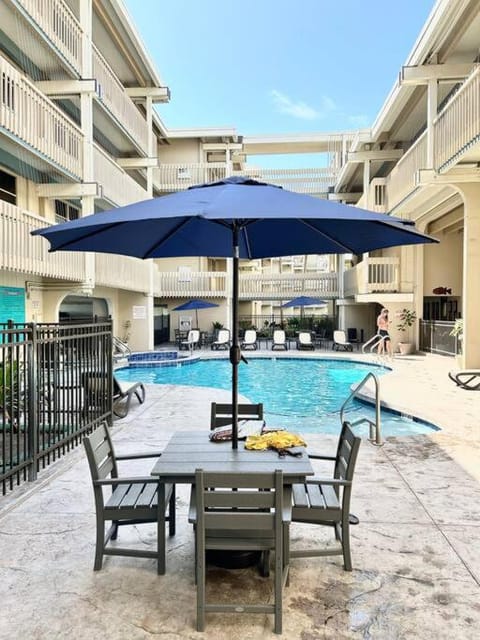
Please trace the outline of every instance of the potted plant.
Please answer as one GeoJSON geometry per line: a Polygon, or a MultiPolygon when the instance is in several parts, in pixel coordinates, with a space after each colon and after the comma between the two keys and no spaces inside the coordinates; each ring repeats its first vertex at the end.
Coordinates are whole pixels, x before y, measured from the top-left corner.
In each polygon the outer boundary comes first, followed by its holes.
{"type": "Polygon", "coordinates": [[[455,344],[455,351],[459,367],[463,366],[462,365],[462,346],[463,336],[464,322],[463,318],[457,318],[454,323],[453,327],[449,334],[451,336],[456,337],[455,344]]]}
{"type": "Polygon", "coordinates": [[[404,307],[399,314],[399,322],[397,325],[397,330],[407,335],[405,341],[401,340],[398,345],[401,355],[408,355],[414,353],[415,349],[415,345],[409,341],[410,328],[416,323],[416,312],[404,307]]]}

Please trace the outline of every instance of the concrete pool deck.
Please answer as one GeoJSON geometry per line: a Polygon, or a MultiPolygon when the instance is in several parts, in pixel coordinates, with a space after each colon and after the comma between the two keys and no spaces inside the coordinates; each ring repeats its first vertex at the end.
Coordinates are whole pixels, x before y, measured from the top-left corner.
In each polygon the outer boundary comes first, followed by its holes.
{"type": "MultiPolygon", "coordinates": [[[[360,525],[352,528],[353,572],[344,572],[340,557],[292,560],[290,585],[284,592],[284,638],[305,640],[358,638],[442,640],[475,638],[480,627],[480,447],[480,394],[459,389],[446,376],[455,361],[430,354],[393,359],[391,372],[381,378],[381,399],[394,407],[437,424],[442,430],[429,435],[391,438],[380,449],[363,440],[354,483],[352,510],[360,519],[360,525]]],[[[196,638],[223,639],[229,636],[245,639],[274,638],[272,616],[208,614],[205,634],[195,632],[195,588],[193,580],[193,534],[187,522],[188,487],[179,486],[177,505],[178,534],[168,540],[167,575],[158,577],[152,560],[106,557],[102,571],[93,573],[95,523],[92,489],[83,449],[79,447],[41,473],[35,486],[26,484],[0,500],[0,599],[0,640],[88,639],[125,640],[196,638]]],[[[230,401],[228,391],[168,386],[148,386],[146,404],[139,406],[134,400],[128,417],[114,423],[113,436],[118,452],[161,449],[174,429],[208,429],[210,401],[230,401]]],[[[255,569],[228,571],[212,568],[208,575],[211,592],[227,594],[238,587],[247,598],[268,599],[271,593],[271,580],[261,578],[255,569]]],[[[155,527],[145,525],[120,532],[121,539],[152,547],[155,539],[155,527]]],[[[303,538],[333,541],[331,531],[300,525],[292,525],[292,548],[303,538]]],[[[309,434],[305,436],[311,449],[332,452],[337,441],[335,437],[309,434]]],[[[139,462],[124,468],[126,472],[139,470],[139,462]]],[[[332,357],[329,351],[316,351],[315,356],[332,357]]],[[[319,474],[326,474],[329,469],[316,464],[319,474]]],[[[291,357],[299,353],[292,350],[285,354],[291,357]]],[[[354,351],[354,360],[363,357],[354,351]]]]}

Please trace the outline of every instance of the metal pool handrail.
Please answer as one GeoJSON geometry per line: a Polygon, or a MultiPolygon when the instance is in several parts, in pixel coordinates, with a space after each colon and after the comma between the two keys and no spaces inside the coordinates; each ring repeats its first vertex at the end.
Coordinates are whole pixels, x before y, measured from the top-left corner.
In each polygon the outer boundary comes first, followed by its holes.
{"type": "Polygon", "coordinates": [[[340,415],[341,425],[344,421],[344,412],[347,405],[356,396],[358,392],[366,383],[371,377],[374,381],[375,387],[375,422],[366,417],[360,418],[349,423],[353,426],[366,422],[369,424],[369,440],[374,444],[381,447],[383,444],[381,433],[381,420],[380,405],[379,380],[377,376],[371,372],[369,372],[350,393],[350,394],[343,404],[340,410],[340,415]]]}

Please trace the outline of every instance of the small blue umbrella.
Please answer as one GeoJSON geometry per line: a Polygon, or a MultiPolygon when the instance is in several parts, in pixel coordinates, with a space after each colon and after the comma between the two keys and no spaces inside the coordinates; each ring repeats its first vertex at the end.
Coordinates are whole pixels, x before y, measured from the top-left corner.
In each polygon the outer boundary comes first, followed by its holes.
{"type": "Polygon", "coordinates": [[[315,297],[300,296],[289,301],[283,304],[282,308],[300,307],[311,306],[323,306],[328,304],[328,302],[322,299],[315,297]]]}
{"type": "Polygon", "coordinates": [[[218,304],[205,301],[198,299],[192,299],[174,308],[173,311],[180,311],[195,310],[196,316],[196,326],[198,329],[198,309],[210,308],[219,306],[218,304]]]}
{"type": "Polygon", "coordinates": [[[232,447],[237,449],[238,407],[238,371],[241,355],[238,338],[239,258],[256,259],[289,255],[361,253],[392,246],[438,242],[416,230],[413,222],[332,201],[293,192],[245,177],[232,177],[213,183],[199,185],[161,197],[143,201],[62,224],[36,230],[31,233],[48,238],[51,250],[103,252],[143,258],[154,258],[188,256],[233,257],[232,320],[232,346],[229,353],[232,366],[232,447]]]}

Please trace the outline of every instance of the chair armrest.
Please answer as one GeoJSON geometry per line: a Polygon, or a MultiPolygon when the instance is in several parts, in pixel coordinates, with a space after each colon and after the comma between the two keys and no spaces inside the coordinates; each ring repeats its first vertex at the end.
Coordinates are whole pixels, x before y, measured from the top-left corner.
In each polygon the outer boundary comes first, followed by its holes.
{"type": "Polygon", "coordinates": [[[120,460],[137,459],[157,457],[157,458],[161,456],[163,452],[161,451],[157,451],[155,452],[141,452],[133,453],[129,454],[115,455],[116,460],[120,460]]]}
{"type": "Polygon", "coordinates": [[[134,477],[129,477],[113,478],[98,480],[96,480],[92,483],[96,486],[111,485],[115,486],[121,484],[158,484],[160,480],[150,477],[152,476],[144,477],[136,476],[134,477]]]}
{"type": "Polygon", "coordinates": [[[337,457],[333,456],[327,456],[321,455],[314,453],[309,453],[308,456],[311,459],[319,459],[335,461],[337,457]]]}
{"type": "Polygon", "coordinates": [[[292,486],[288,486],[284,488],[283,501],[282,520],[284,524],[291,523],[292,519],[292,508],[293,504],[292,495],[292,486]]]}
{"type": "Polygon", "coordinates": [[[326,478],[316,477],[314,478],[306,480],[306,484],[319,484],[337,486],[352,486],[352,481],[338,479],[326,478]]]}

